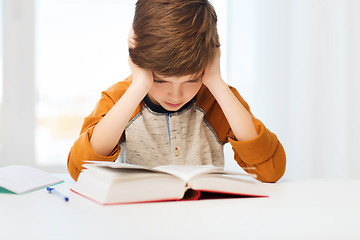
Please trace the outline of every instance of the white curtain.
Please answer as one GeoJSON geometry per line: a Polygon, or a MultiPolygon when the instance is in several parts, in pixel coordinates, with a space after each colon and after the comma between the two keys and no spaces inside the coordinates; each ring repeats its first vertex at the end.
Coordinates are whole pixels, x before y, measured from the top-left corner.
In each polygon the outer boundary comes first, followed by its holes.
{"type": "MultiPolygon", "coordinates": [[[[360,52],[360,1],[354,0],[228,0],[227,57],[227,82],[236,87],[249,104],[253,113],[270,129],[275,132],[285,148],[287,155],[287,169],[284,179],[321,178],[326,177],[337,178],[360,177],[360,94],[360,52]]],[[[232,153],[227,150],[226,157],[227,163],[232,157],[232,153]]]]}

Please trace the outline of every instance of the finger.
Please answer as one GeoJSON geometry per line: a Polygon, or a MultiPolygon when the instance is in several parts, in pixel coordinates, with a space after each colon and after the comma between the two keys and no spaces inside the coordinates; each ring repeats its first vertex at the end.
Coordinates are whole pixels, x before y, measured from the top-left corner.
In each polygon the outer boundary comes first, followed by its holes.
{"type": "Polygon", "coordinates": [[[131,26],[128,37],[128,47],[131,48],[135,48],[135,34],[132,26],[131,26]]]}

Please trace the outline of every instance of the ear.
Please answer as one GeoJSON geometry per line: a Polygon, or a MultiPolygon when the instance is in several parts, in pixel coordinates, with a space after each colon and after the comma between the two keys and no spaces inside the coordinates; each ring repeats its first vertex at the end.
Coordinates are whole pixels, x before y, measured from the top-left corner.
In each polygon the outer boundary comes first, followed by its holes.
{"type": "Polygon", "coordinates": [[[135,48],[136,44],[135,45],[136,41],[135,40],[136,36],[134,32],[132,25],[131,27],[128,38],[128,47],[132,49],[135,48]]]}
{"type": "Polygon", "coordinates": [[[219,48],[220,46],[220,42],[218,33],[216,33],[217,37],[216,42],[216,48],[219,48]]]}

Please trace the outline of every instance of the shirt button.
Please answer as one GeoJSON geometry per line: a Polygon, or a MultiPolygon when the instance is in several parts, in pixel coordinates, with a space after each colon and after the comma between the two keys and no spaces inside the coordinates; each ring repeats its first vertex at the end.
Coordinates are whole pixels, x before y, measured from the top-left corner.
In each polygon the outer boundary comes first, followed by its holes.
{"type": "Polygon", "coordinates": [[[177,149],[179,148],[175,148],[174,153],[174,154],[177,158],[180,154],[179,150],[177,149]]]}

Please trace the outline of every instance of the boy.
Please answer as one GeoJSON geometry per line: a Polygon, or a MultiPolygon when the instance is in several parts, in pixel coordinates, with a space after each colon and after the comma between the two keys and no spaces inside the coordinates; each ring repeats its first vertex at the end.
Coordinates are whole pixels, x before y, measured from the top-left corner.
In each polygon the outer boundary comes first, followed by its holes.
{"type": "Polygon", "coordinates": [[[211,164],[217,166],[224,166],[223,145],[230,141],[234,151],[234,158],[241,167],[252,167],[248,172],[256,174],[258,180],[265,182],[276,182],[285,172],[285,152],[276,135],[269,131],[260,121],[253,117],[247,104],[235,89],[227,85],[222,79],[220,73],[220,46],[216,27],[217,19],[214,9],[207,0],[139,0],[136,5],[133,27],[129,36],[129,63],[132,75],[125,80],[114,85],[104,92],[94,111],[85,120],[79,137],[75,142],[68,156],[68,171],[76,181],[81,170],[84,160],[113,161],[119,160],[134,164],[144,165],[150,167],[167,164],[211,164]]]}

